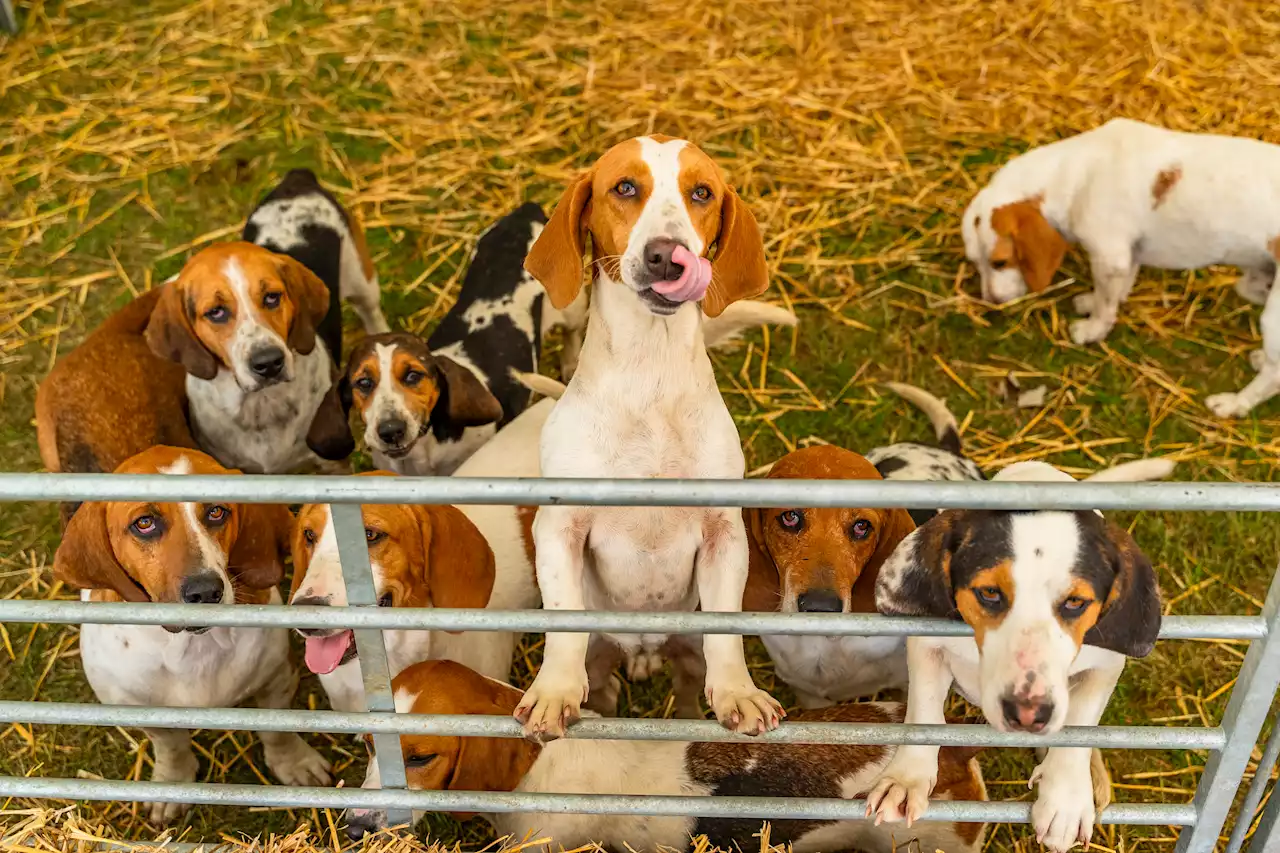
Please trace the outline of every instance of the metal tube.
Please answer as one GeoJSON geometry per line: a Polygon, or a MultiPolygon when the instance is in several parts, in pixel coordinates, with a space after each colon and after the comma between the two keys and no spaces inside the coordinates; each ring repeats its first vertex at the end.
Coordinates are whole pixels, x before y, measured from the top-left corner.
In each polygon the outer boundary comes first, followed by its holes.
{"type": "MultiPolygon", "coordinates": [[[[1216,728],[1112,726],[1070,727],[1051,735],[999,731],[982,724],[917,725],[784,722],[779,729],[758,737],[734,734],[713,721],[622,718],[585,718],[568,729],[567,736],[574,739],[706,742],[763,742],[801,744],[939,745],[1031,748],[1061,746],[1137,749],[1220,749],[1225,743],[1225,732],[1216,728]]],[[[385,712],[345,713],[326,711],[149,707],[45,702],[0,701],[0,721],[41,724],[261,731],[325,732],[342,734],[421,735],[516,738],[523,737],[519,723],[507,716],[394,714],[385,712]]]]}
{"type": "MultiPolygon", "coordinates": [[[[1266,747],[1261,757],[1246,795],[1237,812],[1237,818],[1223,853],[1238,853],[1242,848],[1249,829],[1252,824],[1270,778],[1271,772],[1280,754],[1280,724],[1273,728],[1266,747]]],[[[1266,850],[1265,836],[1260,849],[1266,850]]]]}
{"type": "Polygon", "coordinates": [[[246,475],[242,476],[192,475],[177,478],[160,475],[0,473],[0,501],[154,500],[172,502],[216,499],[252,503],[420,503],[536,505],[816,507],[851,506],[883,507],[922,506],[945,508],[998,509],[1229,511],[1280,511],[1280,488],[1262,483],[1100,483],[936,482],[825,480],[514,479],[398,477],[392,478],[246,475]]]}
{"type": "MultiPolygon", "coordinates": [[[[1272,786],[1270,796],[1249,847],[1250,853],[1280,853],[1280,782],[1272,786]]],[[[1277,725],[1268,744],[1280,744],[1280,725],[1277,725]]]]}
{"type": "MultiPolygon", "coordinates": [[[[865,800],[783,798],[779,797],[710,797],[385,790],[353,788],[312,788],[224,784],[135,782],[0,776],[0,797],[10,797],[139,802],[179,802],[258,807],[393,809],[480,813],[528,812],[783,819],[865,820],[865,800]]],[[[997,802],[931,801],[923,821],[979,821],[1028,823],[1032,804],[1013,801],[997,802]]],[[[1098,817],[1101,824],[1162,825],[1191,826],[1197,818],[1191,805],[1145,804],[1112,804],[1098,817]]]]}
{"type": "MultiPolygon", "coordinates": [[[[0,600],[0,622],[66,624],[84,623],[103,624],[191,625],[218,627],[261,627],[544,632],[548,631],[668,634],[835,635],[898,636],[970,636],[972,631],[966,623],[941,619],[891,617],[869,614],[553,611],[458,610],[450,609],[303,607],[260,605],[210,605],[60,601],[0,600]]],[[[1266,636],[1266,625],[1259,616],[1165,616],[1159,638],[1251,640],[1266,636]]]]}

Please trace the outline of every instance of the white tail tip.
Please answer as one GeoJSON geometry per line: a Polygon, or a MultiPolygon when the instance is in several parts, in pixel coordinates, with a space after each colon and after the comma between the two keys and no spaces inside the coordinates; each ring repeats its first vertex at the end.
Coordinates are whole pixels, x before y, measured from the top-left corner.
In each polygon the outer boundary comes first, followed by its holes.
{"type": "Polygon", "coordinates": [[[785,308],[756,300],[742,300],[729,304],[718,317],[704,317],[704,340],[707,348],[715,348],[729,343],[746,331],[759,326],[770,325],[793,327],[799,323],[795,314],[785,308]]]}
{"type": "Polygon", "coordinates": [[[1090,482],[1136,482],[1162,480],[1171,475],[1177,464],[1174,460],[1167,458],[1154,458],[1150,459],[1142,459],[1120,464],[1095,473],[1084,479],[1090,482]]]}
{"type": "Polygon", "coordinates": [[[511,375],[513,379],[525,387],[536,393],[549,398],[558,400],[567,388],[564,384],[550,377],[541,374],[511,370],[511,375]]]}

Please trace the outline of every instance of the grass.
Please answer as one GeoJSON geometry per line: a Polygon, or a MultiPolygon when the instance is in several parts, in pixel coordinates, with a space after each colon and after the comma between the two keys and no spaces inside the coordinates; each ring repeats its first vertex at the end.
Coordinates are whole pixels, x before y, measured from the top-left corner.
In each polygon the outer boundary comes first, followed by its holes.
{"type": "MultiPolygon", "coordinates": [[[[1234,270],[1163,274],[1146,271],[1105,347],[1076,348],[1065,333],[1084,266],[1075,254],[1047,294],[994,310],[977,302],[961,253],[956,219],[973,191],[1009,155],[1120,115],[1277,141],[1280,9],[1256,0],[1201,6],[1180,0],[927,4],[904,0],[762,0],[703,8],[672,0],[643,4],[548,0],[386,1],[140,0],[134,3],[18,2],[24,32],[0,43],[0,457],[6,470],[39,470],[31,419],[34,390],[53,360],[125,299],[176,272],[193,247],[230,235],[256,200],[291,166],[308,165],[366,221],[389,317],[397,328],[425,333],[450,305],[475,238],[490,220],[530,197],[550,207],[567,179],[616,140],[655,130],[690,137],[715,154],[758,216],[768,244],[776,300],[793,306],[802,320],[797,332],[762,334],[717,359],[724,392],[737,419],[751,469],[812,440],[859,449],[930,434],[923,417],[877,389],[884,379],[911,381],[946,397],[965,425],[966,448],[987,468],[1038,457],[1080,472],[1141,455],[1176,455],[1182,480],[1276,480],[1280,401],[1237,423],[1215,420],[1202,405],[1207,394],[1241,387],[1250,376],[1245,354],[1257,344],[1257,311],[1233,295],[1234,270]],[[1008,373],[1051,389],[1043,410],[1018,410],[1003,392],[1008,373]]],[[[1158,567],[1171,613],[1257,613],[1280,551],[1276,525],[1260,514],[1117,513],[1158,567]]],[[[1128,668],[1105,722],[1210,725],[1220,719],[1245,646],[1171,641],[1128,668]]],[[[137,731],[12,725],[0,733],[0,773],[145,779],[148,757],[137,731]]],[[[0,697],[93,702],[79,667],[74,627],[5,625],[0,641],[0,697]]],[[[65,597],[48,572],[59,532],[52,504],[0,508],[0,591],[11,597],[65,597]]],[[[1205,761],[1200,752],[1108,752],[1118,800],[1187,801],[1205,761]]],[[[182,829],[190,839],[328,826],[320,813],[197,808],[182,829]]],[[[254,783],[262,766],[258,748],[246,733],[200,733],[202,778],[254,783]]],[[[1030,754],[990,750],[983,759],[993,797],[1025,797],[1030,754]]],[[[1094,838],[1107,850],[1168,849],[1173,829],[1103,829],[1094,838]]],[[[129,838],[154,836],[129,805],[83,805],[79,812],[129,838]]],[[[345,740],[315,735],[350,785],[360,782],[363,757],[345,740]]],[[[628,714],[662,714],[669,681],[630,686],[628,714]]],[[[1021,827],[993,827],[991,850],[1036,849],[1021,827]]],[[[438,838],[481,842],[485,829],[432,818],[438,838]]],[[[785,699],[758,644],[751,645],[756,677],[785,699]]],[[[305,680],[297,705],[323,706],[319,684],[305,680]]],[[[531,637],[517,680],[526,685],[540,649],[531,637]]]]}

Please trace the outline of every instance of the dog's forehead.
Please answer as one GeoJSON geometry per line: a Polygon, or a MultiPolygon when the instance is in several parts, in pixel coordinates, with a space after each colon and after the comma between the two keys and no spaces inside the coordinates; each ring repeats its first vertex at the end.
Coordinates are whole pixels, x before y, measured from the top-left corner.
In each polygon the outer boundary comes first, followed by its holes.
{"type": "Polygon", "coordinates": [[[237,242],[218,244],[208,247],[191,258],[184,267],[179,277],[180,284],[190,293],[216,286],[220,283],[231,285],[236,275],[251,283],[264,280],[271,281],[280,279],[280,271],[276,256],[268,250],[251,243],[237,242]]]}
{"type": "Polygon", "coordinates": [[[191,449],[166,446],[155,446],[126,460],[117,468],[116,473],[125,474],[225,474],[230,472],[206,453],[191,449]]]}

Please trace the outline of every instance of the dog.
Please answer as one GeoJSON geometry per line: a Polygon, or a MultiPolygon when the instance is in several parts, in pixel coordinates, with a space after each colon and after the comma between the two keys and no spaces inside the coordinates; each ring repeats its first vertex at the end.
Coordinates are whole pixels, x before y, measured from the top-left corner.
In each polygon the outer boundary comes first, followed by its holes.
{"type": "MultiPolygon", "coordinates": [[[[282,579],[292,520],[287,508],[279,505],[204,503],[165,503],[141,501],[83,503],[69,523],[54,558],[55,578],[82,589],[82,600],[232,605],[282,603],[277,586],[282,579]]],[[[264,708],[289,708],[299,679],[291,662],[286,628],[189,628],[85,623],[81,628],[80,655],[87,678],[100,702],[111,705],[152,705],[211,708],[232,707],[250,700],[264,708]]],[[[323,786],[330,784],[329,763],[295,733],[262,732],[267,766],[284,785],[323,786]]],[[[198,450],[159,446],[124,461],[116,474],[235,475],[198,450]]],[[[195,782],[198,768],[186,729],[144,729],[155,750],[152,782],[195,782]]],[[[172,821],[190,807],[184,803],[150,803],[147,813],[154,824],[172,821]]]]}
{"type": "MultiPolygon", "coordinates": [[[[1142,658],[1152,650],[1161,624],[1160,592],[1152,565],[1129,534],[1094,512],[1023,512],[948,510],[931,519],[906,538],[881,569],[876,586],[876,607],[884,614],[962,619],[975,630],[972,638],[911,637],[907,641],[909,681],[906,721],[910,724],[944,723],[943,706],[953,684],[998,729],[1050,734],[1066,726],[1097,726],[1128,657],[1142,658]]],[[[1050,748],[1030,779],[1040,789],[1031,816],[1037,839],[1054,852],[1089,841],[1098,808],[1109,802],[1109,783],[1097,752],[1086,748],[1050,748]]],[[[891,822],[905,815],[908,826],[924,813],[937,768],[937,746],[907,746],[899,750],[868,797],[868,816],[891,822]]],[[[994,480],[1074,482],[1072,477],[1043,462],[1022,462],[1002,470],[994,480]]]]}
{"type": "MultiPolygon", "coordinates": [[[[525,265],[559,308],[571,304],[582,291],[585,238],[591,235],[593,277],[590,314],[579,366],[549,418],[542,436],[542,475],[549,477],[672,477],[738,479],[744,475],[744,460],[737,429],[718,390],[703,336],[702,316],[719,316],[728,304],[760,294],[768,285],[762,238],[754,219],[711,158],[687,141],[650,135],[619,143],[564,192],[549,222],[531,249],[525,265]],[[705,257],[713,244],[717,246],[714,264],[705,257]]],[[[542,506],[534,523],[537,576],[545,607],[557,610],[677,610],[740,611],[747,572],[747,536],[739,509],[573,507],[542,506]]],[[[785,712],[751,681],[740,635],[706,635],[699,650],[689,639],[648,636],[597,636],[596,646],[621,647],[626,655],[662,649],[674,657],[677,691],[705,678],[707,700],[720,722],[738,732],[759,733],[775,727],[785,712]]],[[[544,740],[561,736],[588,696],[590,635],[550,633],[541,669],[515,712],[528,737],[544,740]]]]}
{"type": "Polygon", "coordinates": [[[1104,340],[1114,326],[1120,304],[1127,299],[1141,266],[1178,270],[1195,269],[1218,263],[1236,265],[1244,271],[1235,288],[1246,301],[1265,305],[1262,317],[1263,348],[1250,356],[1258,375],[1242,392],[1211,395],[1205,402],[1218,417],[1240,417],[1280,392],[1280,297],[1273,286],[1280,249],[1280,194],[1265,177],[1280,174],[1280,147],[1253,139],[1174,131],[1127,119],[1114,119],[1094,130],[1031,151],[1008,162],[967,207],[961,224],[966,254],[979,271],[984,298],[1000,303],[1048,287],[1070,243],[1079,243],[1088,253],[1095,290],[1075,297],[1075,309],[1088,317],[1070,324],[1071,339],[1081,345],[1104,340]]]}
{"type": "MultiPolygon", "coordinates": [[[[892,746],[775,744],[763,742],[684,743],[680,742],[566,739],[540,746],[520,739],[401,736],[409,787],[418,790],[455,790],[536,793],[568,791],[593,794],[704,797],[726,796],[855,798],[863,796],[895,751],[892,746]]],[[[691,849],[691,840],[705,835],[712,849],[732,849],[759,832],[764,821],[741,818],[650,817],[516,812],[484,815],[500,835],[515,839],[550,838],[567,850],[598,845],[607,849],[649,851],[691,849]]],[[[983,849],[984,824],[929,823],[913,834],[895,833],[866,821],[780,820],[770,822],[769,842],[795,851],[858,850],[881,853],[910,849],[971,853],[983,849]]],[[[397,713],[507,715],[522,701],[520,691],[445,660],[417,664],[394,679],[397,713]]],[[[973,748],[943,748],[934,799],[984,801],[987,794],[973,748]]],[[[900,703],[869,703],[833,707],[796,718],[809,721],[872,724],[902,722],[900,703]]],[[[347,812],[348,834],[355,840],[386,826],[385,812],[353,810],[347,812]]],[[[364,788],[380,788],[376,762],[370,762],[364,788]]]]}
{"type": "Polygon", "coordinates": [[[327,285],[299,261],[244,241],[207,246],[189,260],[177,278],[164,286],[144,335],[154,354],[178,363],[185,369],[191,428],[201,448],[224,465],[255,473],[289,473],[314,469],[341,473],[354,445],[338,386],[334,357],[316,332],[331,310],[327,285]]]}
{"type": "MultiPolygon", "coordinates": [[[[73,350],[58,360],[37,389],[35,404],[37,439],[42,462],[48,471],[67,473],[109,473],[132,457],[158,444],[193,449],[197,447],[188,425],[185,374],[180,365],[154,356],[143,336],[162,291],[158,289],[144,293],[114,313],[73,350]]],[[[64,503],[60,508],[64,527],[80,504],[64,503]]]]}

